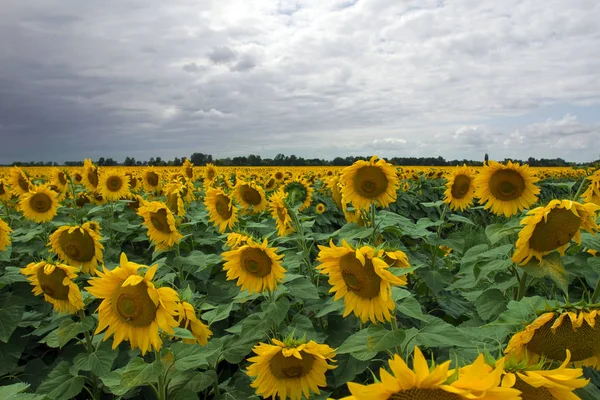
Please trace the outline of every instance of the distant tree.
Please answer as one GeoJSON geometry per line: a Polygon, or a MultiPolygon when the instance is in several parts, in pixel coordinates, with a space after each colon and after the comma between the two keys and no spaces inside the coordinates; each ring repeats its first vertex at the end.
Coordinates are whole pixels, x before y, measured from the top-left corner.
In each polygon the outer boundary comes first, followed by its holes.
{"type": "Polygon", "coordinates": [[[126,157],[124,163],[125,166],[132,166],[136,165],[136,162],[135,158],[130,157],[126,157]]]}
{"type": "Polygon", "coordinates": [[[147,164],[151,166],[154,166],[156,162],[154,157],[152,157],[148,160],[147,164]]]}
{"type": "Polygon", "coordinates": [[[100,157],[97,162],[96,164],[99,166],[104,166],[105,162],[105,158],[104,157],[100,157]]]}
{"type": "Polygon", "coordinates": [[[198,153],[194,153],[190,156],[190,161],[195,164],[193,165],[202,166],[208,163],[211,163],[213,159],[212,155],[208,154],[198,153]]]}

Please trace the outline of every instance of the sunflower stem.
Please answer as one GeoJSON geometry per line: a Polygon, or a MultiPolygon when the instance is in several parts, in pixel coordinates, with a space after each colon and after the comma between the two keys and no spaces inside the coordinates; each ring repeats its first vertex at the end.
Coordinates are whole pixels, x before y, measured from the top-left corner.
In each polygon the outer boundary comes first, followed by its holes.
{"type": "Polygon", "coordinates": [[[573,201],[577,201],[579,197],[584,190],[584,185],[586,180],[585,176],[583,179],[582,177],[582,181],[577,191],[573,197],[573,201]]]}
{"type": "MultiPolygon", "coordinates": [[[[158,381],[157,396],[158,400],[167,400],[167,396],[165,380],[165,375],[162,374],[158,376],[158,381]]],[[[154,350],[155,358],[155,362],[160,362],[162,363],[159,352],[156,350],[154,350]]]]}
{"type": "MultiPolygon", "coordinates": [[[[397,320],[396,317],[395,312],[390,322],[391,324],[392,332],[398,330],[397,320]]],[[[400,346],[395,346],[395,351],[399,356],[403,358],[402,350],[401,350],[400,346]]]]}
{"type": "Polygon", "coordinates": [[[371,235],[371,245],[375,248],[376,244],[378,234],[376,229],[375,218],[376,209],[375,202],[371,202],[370,205],[370,219],[371,227],[373,231],[371,235]]]}
{"type": "Polygon", "coordinates": [[[10,209],[8,203],[8,202],[3,200],[2,202],[5,210],[6,216],[6,222],[10,228],[11,225],[11,220],[10,209]]]}
{"type": "Polygon", "coordinates": [[[600,279],[598,279],[596,286],[592,295],[590,299],[591,304],[594,304],[597,300],[597,299],[600,294],[600,279]]]}
{"type": "Polygon", "coordinates": [[[528,274],[524,271],[523,271],[519,279],[519,286],[516,298],[517,299],[514,300],[519,301],[524,297],[526,286],[527,278],[528,274]]]}
{"type": "MultiPolygon", "coordinates": [[[[98,383],[96,374],[90,371],[92,384],[92,390],[93,394],[92,396],[94,400],[99,398],[98,383]]],[[[84,330],[84,334],[86,341],[86,346],[88,354],[92,354],[94,351],[94,347],[90,333],[88,330],[84,330]]],[[[85,314],[83,310],[79,310],[78,313],[81,322],[83,322],[85,318],[85,314]]]]}

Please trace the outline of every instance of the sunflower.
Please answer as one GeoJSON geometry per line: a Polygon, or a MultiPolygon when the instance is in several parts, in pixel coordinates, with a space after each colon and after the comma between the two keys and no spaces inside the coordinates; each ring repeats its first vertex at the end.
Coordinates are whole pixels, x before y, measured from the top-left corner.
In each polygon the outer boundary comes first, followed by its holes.
{"type": "Polygon", "coordinates": [[[193,171],[194,164],[190,162],[190,160],[186,158],[183,163],[182,168],[182,173],[190,180],[194,178],[194,169],[193,171]]]}
{"type": "Polygon", "coordinates": [[[319,344],[311,340],[307,343],[289,339],[284,342],[272,338],[273,345],[261,343],[253,348],[255,355],[247,360],[252,363],[247,370],[247,375],[255,378],[250,387],[256,388],[256,393],[264,398],[270,397],[274,399],[277,395],[281,399],[300,400],[303,396],[308,399],[311,392],[320,394],[319,387],[327,386],[325,375],[327,370],[337,368],[327,362],[334,361],[335,353],[334,349],[325,344],[319,344]]]}
{"type": "Polygon", "coordinates": [[[76,198],[75,202],[78,207],[82,207],[86,204],[92,203],[90,202],[93,200],[91,200],[89,195],[88,194],[84,192],[80,192],[76,197],[76,198]]]}
{"type": "Polygon", "coordinates": [[[81,266],[82,272],[95,275],[99,265],[103,263],[103,246],[100,242],[102,239],[98,232],[94,228],[97,223],[86,222],[82,225],[74,226],[62,226],[49,236],[49,244],[52,252],[56,253],[60,259],[69,264],[77,267],[81,266]]]}
{"type": "Polygon", "coordinates": [[[236,285],[241,287],[242,290],[248,290],[249,294],[260,293],[266,290],[273,292],[277,286],[284,278],[285,270],[281,265],[281,260],[284,256],[276,254],[276,248],[270,248],[265,238],[262,244],[252,242],[232,250],[222,253],[222,257],[226,261],[222,269],[227,272],[227,280],[232,280],[237,279],[236,285]]]}
{"type": "Polygon", "coordinates": [[[10,174],[8,179],[14,194],[18,196],[22,194],[28,193],[30,189],[31,183],[28,177],[24,171],[20,168],[15,166],[10,169],[10,174]]]}
{"type": "Polygon", "coordinates": [[[98,179],[98,167],[94,166],[90,159],[84,159],[84,170],[82,174],[82,182],[87,188],[90,192],[96,191],[99,182],[98,179]]]}
{"type": "Polygon", "coordinates": [[[343,316],[345,317],[352,312],[364,322],[370,319],[373,323],[389,321],[393,318],[390,312],[396,307],[391,295],[391,285],[407,285],[405,276],[396,276],[388,271],[389,265],[382,259],[385,255],[383,250],[377,250],[369,246],[363,246],[354,250],[345,240],[342,240],[342,246],[338,247],[331,242],[329,247],[319,246],[320,251],[317,258],[321,264],[315,268],[323,274],[328,275],[329,283],[332,287],[329,292],[335,292],[334,302],[344,297],[345,310],[343,316]]]}
{"type": "Polygon", "coordinates": [[[101,193],[97,191],[91,193],[92,197],[92,198],[95,204],[98,205],[103,205],[107,203],[107,201],[101,193]]]}
{"type": "Polygon", "coordinates": [[[178,304],[178,316],[179,327],[189,330],[196,339],[183,339],[183,342],[187,344],[193,344],[197,343],[203,346],[207,344],[212,332],[204,323],[197,318],[196,313],[193,307],[190,303],[184,301],[178,304]]]}
{"type": "Polygon", "coordinates": [[[209,220],[219,227],[219,232],[222,233],[227,229],[232,229],[238,220],[237,215],[237,209],[234,205],[232,199],[224,193],[221,189],[209,188],[205,197],[204,202],[206,208],[209,214],[209,220]]]}
{"type": "Polygon", "coordinates": [[[488,164],[481,169],[479,174],[475,179],[476,190],[475,197],[479,198],[482,203],[485,203],[484,209],[491,209],[491,212],[497,215],[504,214],[507,218],[522,210],[527,208],[537,201],[540,189],[533,184],[539,180],[535,176],[527,164],[521,166],[517,163],[514,164],[510,161],[505,165],[490,160],[488,164]]]}
{"type": "Polygon", "coordinates": [[[10,245],[11,241],[10,234],[12,230],[7,223],[0,219],[0,251],[4,251],[10,245]]]}
{"type": "Polygon", "coordinates": [[[284,180],[285,176],[284,172],[280,171],[277,171],[273,176],[278,183],[282,183],[284,180]]]}
{"type": "Polygon", "coordinates": [[[531,366],[527,361],[521,362],[513,358],[509,358],[504,366],[505,372],[502,382],[502,387],[511,387],[521,391],[521,395],[524,400],[546,399],[567,400],[579,400],[580,398],[572,390],[584,387],[589,383],[589,379],[582,378],[583,372],[582,368],[567,368],[570,362],[571,356],[569,350],[566,350],[566,357],[564,362],[557,368],[553,369],[545,368],[544,363],[539,363],[531,366]]]}
{"type": "Polygon", "coordinates": [[[205,167],[203,175],[205,183],[206,182],[212,182],[216,179],[217,175],[217,169],[212,163],[208,163],[205,167]]]}
{"type": "Polygon", "coordinates": [[[317,214],[323,214],[325,211],[325,205],[322,203],[320,203],[315,206],[315,210],[317,214]]]}
{"type": "Polygon", "coordinates": [[[331,191],[333,200],[335,202],[339,209],[342,209],[342,195],[340,189],[340,181],[339,176],[334,176],[327,181],[327,185],[331,191]]]}
{"type": "Polygon", "coordinates": [[[53,170],[52,174],[51,183],[56,186],[59,190],[61,192],[65,192],[68,188],[68,184],[69,182],[68,177],[66,172],[58,168],[53,170]]]}
{"type": "Polygon", "coordinates": [[[519,233],[515,252],[512,259],[515,263],[525,264],[535,257],[541,262],[543,256],[548,254],[555,250],[562,255],[572,239],[577,243],[581,243],[581,237],[580,228],[592,233],[600,229],[596,221],[596,213],[600,207],[592,203],[582,204],[568,200],[553,200],[544,207],[538,207],[528,212],[526,217],[521,221],[521,225],[526,225],[519,233]]]}
{"type": "Polygon", "coordinates": [[[42,261],[37,263],[31,263],[20,270],[22,274],[26,276],[34,288],[32,292],[36,295],[44,294],[44,299],[53,305],[54,309],[59,313],[72,314],[84,308],[84,304],[82,300],[82,295],[78,287],[73,281],[77,276],[77,269],[67,265],[42,261]]]}
{"type": "Polygon", "coordinates": [[[137,213],[145,219],[143,224],[148,230],[148,235],[151,241],[153,241],[158,250],[165,250],[172,247],[184,237],[178,231],[175,223],[175,219],[173,214],[164,203],[156,202],[146,202],[138,208],[137,213]]]}
{"type": "Polygon", "coordinates": [[[561,362],[565,360],[566,350],[570,351],[572,361],[578,366],[582,365],[596,367],[600,366],[600,330],[595,328],[600,316],[597,309],[587,311],[583,310],[559,310],[543,313],[532,323],[528,325],[521,331],[512,336],[505,350],[505,354],[512,354],[519,360],[527,358],[533,363],[537,362],[540,357],[561,362]]]}
{"type": "Polygon", "coordinates": [[[98,180],[98,191],[107,201],[115,201],[127,196],[129,192],[130,179],[124,172],[118,169],[110,168],[112,169],[104,169],[100,172],[98,180]]]}
{"type": "Polygon", "coordinates": [[[242,207],[247,210],[252,209],[253,212],[258,213],[266,210],[267,206],[267,202],[263,188],[256,184],[254,181],[246,182],[239,181],[235,188],[234,195],[236,199],[242,207]]]}
{"type": "Polygon", "coordinates": [[[391,267],[400,268],[410,268],[410,264],[409,264],[407,255],[403,251],[399,250],[385,250],[383,260],[387,263],[391,269],[391,267]]]}
{"type": "Polygon", "coordinates": [[[2,179],[0,179],[0,202],[7,201],[11,199],[12,194],[9,188],[7,183],[2,179]]]}
{"type": "Polygon", "coordinates": [[[274,220],[275,220],[278,234],[278,236],[282,237],[287,235],[293,232],[292,221],[288,208],[285,202],[285,194],[282,189],[277,192],[272,194],[269,200],[269,209],[274,220]]]}
{"type": "Polygon", "coordinates": [[[185,187],[183,183],[178,181],[169,183],[165,187],[166,199],[165,203],[170,210],[176,215],[180,217],[184,217],[186,213],[184,203],[182,196],[182,192],[185,187]]]}
{"type": "Polygon", "coordinates": [[[314,190],[310,184],[304,180],[298,178],[287,183],[283,188],[286,195],[286,200],[290,205],[294,206],[300,204],[298,211],[302,211],[310,206],[314,190]]]}
{"type": "Polygon", "coordinates": [[[473,200],[475,188],[474,182],[475,176],[475,171],[465,165],[458,167],[453,171],[452,175],[448,180],[446,185],[447,189],[444,193],[445,197],[444,202],[449,204],[451,210],[455,211],[455,210],[459,209],[463,211],[473,204],[473,200]]]}
{"type": "Polygon", "coordinates": [[[144,172],[143,179],[143,183],[146,190],[150,192],[157,192],[160,188],[160,176],[158,172],[153,168],[149,168],[144,172]]]}
{"type": "Polygon", "coordinates": [[[52,220],[57,213],[58,202],[57,198],[58,194],[44,185],[39,186],[32,186],[31,190],[27,193],[22,194],[19,199],[19,206],[23,213],[23,216],[28,219],[38,223],[48,222],[52,220]]]}
{"type": "Polygon", "coordinates": [[[242,233],[232,232],[227,237],[226,246],[232,249],[236,249],[244,245],[249,244],[254,244],[254,241],[252,237],[248,235],[242,233]]]}
{"type": "Polygon", "coordinates": [[[499,399],[514,400],[521,399],[518,390],[499,386],[503,370],[503,361],[499,360],[495,369],[491,370],[485,363],[483,355],[479,355],[472,365],[449,372],[450,360],[439,365],[435,365],[430,369],[426,360],[419,348],[415,346],[414,351],[413,369],[411,370],[403,359],[396,354],[388,362],[391,374],[383,368],[379,369],[381,382],[368,385],[362,385],[351,381],[347,384],[352,396],[345,398],[347,400],[374,400],[387,399],[410,400],[457,400],[468,399],[495,400],[499,399]]]}
{"type": "Polygon", "coordinates": [[[132,172],[128,172],[124,174],[129,178],[129,186],[132,191],[137,189],[139,181],[136,175],[132,172]]]}
{"type": "Polygon", "coordinates": [[[99,321],[95,334],[99,333],[108,328],[103,340],[107,340],[114,333],[113,350],[124,340],[129,341],[132,350],[139,347],[143,355],[153,348],[158,351],[162,345],[162,341],[159,335],[159,328],[171,335],[175,334],[173,328],[180,325],[174,317],[177,315],[179,299],[177,292],[170,288],[156,288],[152,281],[158,266],[147,267],[128,261],[125,253],[121,253],[119,266],[112,270],[104,268],[104,272],[98,272],[98,277],[94,277],[89,281],[91,286],[86,288],[90,294],[98,298],[104,299],[98,308],[98,317],[99,321]],[[147,269],[144,276],[137,275],[140,268],[147,269]]]}
{"type": "Polygon", "coordinates": [[[276,187],[278,182],[277,181],[274,177],[270,176],[269,175],[265,181],[264,186],[265,190],[270,191],[274,190],[276,187]]]}
{"type": "Polygon", "coordinates": [[[368,161],[359,160],[352,165],[343,169],[341,174],[341,178],[343,185],[341,192],[343,197],[356,208],[364,210],[368,209],[372,202],[382,207],[386,207],[392,202],[396,200],[396,193],[399,186],[399,182],[396,176],[395,168],[384,160],[381,159],[377,161],[378,156],[374,156],[368,161]]]}
{"type": "Polygon", "coordinates": [[[600,170],[597,170],[596,172],[586,179],[591,180],[590,184],[585,191],[581,196],[584,201],[589,203],[593,203],[600,206],[600,170]]]}

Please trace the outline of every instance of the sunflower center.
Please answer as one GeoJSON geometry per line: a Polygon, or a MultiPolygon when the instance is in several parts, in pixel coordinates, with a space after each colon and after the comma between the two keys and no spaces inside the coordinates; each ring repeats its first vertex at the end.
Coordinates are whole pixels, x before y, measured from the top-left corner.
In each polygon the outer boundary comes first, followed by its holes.
{"type": "Polygon", "coordinates": [[[82,180],[82,175],[79,173],[75,173],[75,181],[77,182],[81,182],[82,180]]]}
{"type": "Polygon", "coordinates": [[[130,185],[131,188],[135,188],[137,183],[137,179],[134,178],[132,174],[129,173],[125,175],[129,177],[130,185]]]}
{"type": "Polygon", "coordinates": [[[302,359],[299,359],[293,356],[286,357],[280,352],[275,355],[270,361],[269,366],[272,374],[279,379],[297,379],[308,375],[311,371],[315,360],[314,356],[301,350],[300,352],[302,359]]]}
{"type": "Polygon", "coordinates": [[[249,247],[244,250],[241,255],[241,265],[245,268],[247,272],[256,277],[262,278],[270,274],[272,267],[272,262],[270,257],[261,249],[249,247]]]}
{"type": "Polygon", "coordinates": [[[123,181],[121,177],[117,176],[110,176],[106,182],[107,189],[113,192],[117,192],[121,189],[123,185],[123,181]]]}
{"type": "Polygon", "coordinates": [[[79,207],[83,207],[85,204],[90,203],[90,200],[88,196],[84,194],[80,194],[77,199],[76,202],[77,206],[79,207]]]}
{"type": "Polygon", "coordinates": [[[366,258],[364,267],[352,252],[340,258],[340,266],[342,277],[346,284],[348,289],[353,292],[358,296],[366,299],[370,299],[379,295],[381,278],[375,273],[374,268],[370,259],[366,258]]]}
{"type": "Polygon", "coordinates": [[[535,388],[527,383],[517,376],[516,382],[513,388],[520,390],[522,393],[521,395],[523,399],[530,400],[555,400],[556,398],[544,387],[535,388]]]}
{"type": "Polygon", "coordinates": [[[215,207],[217,212],[224,220],[228,220],[230,219],[232,215],[232,211],[230,208],[230,199],[226,196],[222,194],[220,194],[216,196],[215,203],[215,207]]]}
{"type": "Polygon", "coordinates": [[[6,192],[4,185],[4,183],[2,182],[0,182],[0,196],[4,195],[6,192]]]}
{"type": "Polygon", "coordinates": [[[52,206],[52,201],[50,197],[45,193],[39,192],[41,193],[35,193],[30,199],[29,204],[33,210],[39,213],[44,213],[50,210],[52,206]]]}
{"type": "MultiPolygon", "coordinates": [[[[569,349],[571,353],[571,361],[575,362],[584,360],[597,354],[600,350],[600,336],[597,330],[593,328],[584,320],[580,327],[573,331],[572,323],[568,317],[564,318],[561,325],[556,330],[554,334],[550,329],[556,318],[556,317],[536,330],[532,338],[526,346],[528,350],[553,360],[561,361],[565,359],[566,349],[569,349]]],[[[600,324],[600,316],[596,316],[596,325],[600,324]]]]}
{"type": "Polygon", "coordinates": [[[456,394],[447,392],[442,389],[436,388],[431,389],[427,388],[411,388],[411,389],[392,394],[389,398],[391,400],[460,400],[464,398],[456,394]]]}
{"type": "Polygon", "coordinates": [[[175,192],[168,194],[167,198],[165,203],[170,210],[175,213],[178,211],[178,194],[175,192]]]}
{"type": "Polygon", "coordinates": [[[186,175],[188,178],[192,178],[193,176],[193,169],[190,167],[186,167],[185,170],[186,175]]]}
{"type": "Polygon", "coordinates": [[[287,214],[287,210],[282,207],[277,207],[277,214],[278,218],[281,222],[285,222],[287,214]]]}
{"type": "Polygon", "coordinates": [[[542,220],[536,225],[529,242],[529,246],[533,249],[539,251],[551,251],[568,243],[578,231],[581,223],[581,218],[577,216],[571,211],[564,208],[554,208],[548,213],[546,221],[542,220]]]}
{"type": "Polygon", "coordinates": [[[248,185],[243,185],[241,188],[241,195],[244,201],[253,206],[259,205],[261,201],[262,198],[259,192],[255,189],[248,185]]]}
{"type": "Polygon", "coordinates": [[[64,172],[63,171],[59,171],[57,177],[58,175],[58,179],[61,185],[66,185],[67,183],[66,177],[64,172]]]}
{"type": "Polygon", "coordinates": [[[154,213],[150,213],[150,219],[153,226],[159,231],[168,234],[172,232],[168,222],[167,215],[167,211],[164,209],[160,209],[154,213]]]}
{"type": "Polygon", "coordinates": [[[29,189],[29,183],[27,179],[21,175],[20,175],[18,180],[18,184],[20,188],[24,191],[28,191],[29,189]]]}
{"type": "Polygon", "coordinates": [[[280,180],[284,179],[283,178],[283,173],[278,171],[278,172],[275,173],[275,179],[280,180]]]}
{"type": "Polygon", "coordinates": [[[510,201],[519,198],[525,190],[525,181],[521,175],[517,171],[511,170],[499,170],[492,175],[489,182],[490,191],[495,198],[504,201],[510,201]]]}
{"type": "Polygon", "coordinates": [[[139,284],[125,287],[121,286],[116,289],[111,298],[111,305],[113,310],[120,318],[123,322],[134,327],[144,327],[149,325],[155,320],[156,316],[157,307],[148,294],[148,289],[145,282],[140,282],[139,284]]]}
{"type": "Polygon", "coordinates": [[[207,174],[206,175],[209,180],[213,180],[215,176],[215,171],[211,168],[207,170],[207,174]]]}
{"type": "Polygon", "coordinates": [[[88,173],[88,179],[92,186],[96,187],[98,184],[98,174],[96,168],[92,168],[88,173]]]}
{"type": "Polygon", "coordinates": [[[76,229],[72,232],[64,231],[59,238],[59,244],[64,253],[71,259],[78,262],[87,262],[92,260],[95,255],[95,244],[93,239],[87,231],[83,233],[78,229],[76,229]]]}
{"type": "Polygon", "coordinates": [[[457,199],[461,199],[467,195],[471,186],[471,180],[467,175],[460,174],[455,177],[451,190],[452,197],[457,199]]]}
{"type": "Polygon", "coordinates": [[[68,300],[69,288],[68,286],[63,285],[63,281],[67,274],[60,268],[55,268],[51,274],[47,274],[44,272],[44,268],[39,268],[37,272],[37,277],[41,288],[45,294],[52,298],[59,300],[68,300]]]}
{"type": "Polygon", "coordinates": [[[150,186],[158,186],[159,181],[159,177],[158,176],[155,172],[150,171],[146,173],[146,180],[150,186]]]}
{"type": "Polygon", "coordinates": [[[353,180],[355,190],[359,196],[369,198],[374,198],[387,191],[388,183],[388,179],[384,172],[379,168],[375,166],[366,166],[360,168],[357,170],[353,180]]]}

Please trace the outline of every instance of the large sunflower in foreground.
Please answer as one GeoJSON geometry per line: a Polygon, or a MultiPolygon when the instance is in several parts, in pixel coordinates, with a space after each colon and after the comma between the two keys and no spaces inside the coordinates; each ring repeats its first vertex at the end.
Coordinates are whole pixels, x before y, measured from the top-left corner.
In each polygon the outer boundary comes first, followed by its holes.
{"type": "Polygon", "coordinates": [[[537,201],[540,189],[533,184],[539,180],[535,177],[528,165],[520,165],[509,161],[507,166],[491,160],[481,169],[479,174],[475,179],[476,190],[475,197],[479,198],[481,203],[485,204],[484,209],[490,209],[493,214],[509,217],[529,207],[537,201]]]}
{"type": "Polygon", "coordinates": [[[28,193],[22,194],[19,199],[19,206],[22,211],[24,217],[38,223],[48,222],[52,220],[57,213],[58,202],[57,198],[58,194],[44,185],[33,186],[28,193]]]}
{"type": "Polygon", "coordinates": [[[568,368],[571,356],[567,349],[565,361],[558,367],[553,369],[541,362],[540,363],[531,365],[527,361],[521,362],[511,357],[507,359],[504,365],[505,374],[502,380],[501,387],[511,387],[521,391],[522,400],[580,400],[579,396],[573,393],[573,390],[584,387],[589,383],[589,379],[583,379],[583,370],[580,368],[568,368]]]}
{"type": "Polygon", "coordinates": [[[10,234],[12,230],[7,223],[0,219],[0,251],[4,251],[10,244],[11,243],[10,234]]]}
{"type": "Polygon", "coordinates": [[[195,339],[183,339],[183,342],[187,344],[193,344],[197,343],[203,346],[207,344],[212,332],[204,323],[197,318],[196,313],[193,307],[190,303],[184,301],[178,304],[178,317],[179,327],[189,330],[191,332],[195,339]]]}
{"type": "Polygon", "coordinates": [[[596,213],[600,207],[592,203],[582,204],[568,200],[552,200],[544,207],[538,207],[528,212],[527,217],[523,218],[520,224],[525,226],[519,233],[515,252],[512,259],[515,263],[525,264],[535,257],[541,262],[543,256],[556,250],[562,255],[572,239],[581,244],[581,237],[580,228],[592,233],[600,229],[596,221],[596,213]]]}
{"type": "Polygon", "coordinates": [[[407,281],[404,276],[397,277],[388,271],[389,266],[383,259],[385,255],[383,250],[377,250],[369,246],[363,246],[355,249],[342,239],[342,247],[335,246],[332,241],[329,247],[319,246],[320,251],[317,258],[321,264],[315,268],[329,277],[329,283],[332,287],[329,292],[335,292],[334,301],[344,298],[345,309],[343,316],[345,317],[352,312],[364,322],[370,319],[373,323],[389,321],[393,318],[390,312],[396,307],[391,295],[391,285],[406,285],[407,281]]]}
{"type": "Polygon", "coordinates": [[[56,253],[61,260],[73,266],[81,267],[82,271],[91,275],[95,275],[99,265],[103,263],[103,245],[99,242],[103,239],[94,228],[98,223],[87,222],[82,225],[74,226],[62,226],[50,235],[49,244],[51,247],[51,251],[56,253]]]}
{"type": "Polygon", "coordinates": [[[98,177],[99,172],[97,167],[92,163],[91,159],[85,159],[84,164],[83,171],[81,175],[82,177],[82,182],[90,192],[96,191],[99,182],[98,177]]]}
{"type": "Polygon", "coordinates": [[[138,208],[137,213],[145,219],[143,224],[148,230],[148,237],[155,243],[155,247],[159,250],[165,250],[171,248],[180,241],[183,237],[179,232],[176,227],[174,215],[164,203],[158,202],[146,202],[138,208]]]}
{"type": "Polygon", "coordinates": [[[253,212],[258,213],[266,210],[267,204],[264,189],[253,181],[245,182],[239,181],[235,187],[234,196],[241,206],[246,210],[252,209],[253,212]]]}
{"type": "Polygon", "coordinates": [[[82,295],[78,287],[73,281],[77,276],[77,268],[58,263],[54,264],[43,261],[36,263],[31,263],[20,270],[22,274],[26,276],[34,288],[32,291],[36,296],[43,293],[46,301],[52,304],[55,310],[60,313],[65,313],[72,314],[84,308],[84,304],[82,300],[82,295]]]}
{"type": "Polygon", "coordinates": [[[294,231],[292,224],[292,220],[287,206],[285,202],[286,195],[283,190],[279,190],[271,195],[269,202],[269,209],[274,220],[275,220],[277,231],[278,236],[282,237],[288,235],[294,231]]]}
{"type": "Polygon", "coordinates": [[[518,360],[527,359],[534,363],[542,357],[551,360],[563,362],[569,349],[572,362],[579,366],[589,366],[597,368],[600,366],[600,315],[597,309],[586,310],[582,309],[572,309],[574,310],[552,311],[543,313],[535,321],[528,325],[521,331],[512,336],[505,350],[505,354],[514,355],[518,360]]]}
{"type": "Polygon", "coordinates": [[[500,387],[501,378],[503,371],[503,362],[499,361],[495,369],[491,371],[485,363],[483,355],[479,355],[475,362],[468,367],[452,371],[448,371],[451,361],[447,361],[430,369],[429,365],[419,348],[415,347],[414,352],[413,369],[409,368],[405,361],[400,356],[395,355],[388,362],[391,374],[383,368],[379,369],[381,382],[368,385],[363,385],[352,382],[347,384],[352,395],[343,400],[381,400],[386,399],[409,400],[459,400],[468,399],[491,400],[520,400],[519,391],[515,389],[500,387]]]}
{"type": "Polygon", "coordinates": [[[386,207],[392,202],[396,200],[399,183],[396,173],[395,167],[381,159],[377,160],[378,156],[374,156],[368,161],[359,160],[352,165],[343,169],[341,173],[341,178],[343,186],[341,190],[342,197],[347,201],[352,203],[355,208],[365,210],[373,203],[382,207],[386,207]]]}
{"type": "Polygon", "coordinates": [[[152,282],[158,266],[147,267],[129,261],[123,252],[120,258],[120,265],[111,271],[104,268],[104,272],[98,272],[98,277],[92,278],[89,282],[91,286],[87,287],[88,292],[97,298],[104,299],[98,308],[98,317],[99,321],[95,334],[107,329],[103,341],[114,335],[112,348],[115,349],[121,342],[125,340],[130,342],[131,349],[139,348],[143,355],[152,349],[160,350],[162,343],[159,333],[159,328],[171,335],[175,334],[173,328],[179,325],[174,317],[177,313],[179,300],[177,293],[172,288],[156,288],[152,282]],[[140,268],[146,269],[144,276],[137,275],[140,268]]]}
{"type": "Polygon", "coordinates": [[[104,169],[99,173],[97,190],[107,201],[116,201],[127,196],[129,194],[130,180],[129,176],[126,175],[124,171],[114,168],[104,169]]]}
{"type": "Polygon", "coordinates": [[[301,400],[303,396],[307,399],[311,397],[311,392],[320,394],[319,387],[327,386],[325,374],[327,370],[337,368],[327,362],[334,361],[335,353],[334,349],[325,344],[319,344],[311,340],[307,344],[289,339],[284,342],[272,338],[273,345],[261,343],[253,348],[255,355],[247,360],[252,363],[247,370],[247,375],[255,378],[250,387],[256,388],[256,393],[264,398],[270,397],[274,399],[277,395],[281,399],[301,400]]]}
{"type": "Polygon", "coordinates": [[[224,193],[221,189],[209,188],[206,194],[204,201],[205,206],[209,214],[209,221],[218,227],[220,233],[224,232],[228,229],[232,229],[238,220],[237,215],[237,209],[233,203],[232,199],[224,193]]]}
{"type": "Polygon", "coordinates": [[[16,196],[26,193],[28,193],[31,185],[30,179],[21,168],[15,166],[10,169],[10,174],[8,180],[11,186],[13,192],[16,196]]]}
{"type": "Polygon", "coordinates": [[[241,287],[242,290],[246,290],[250,293],[260,293],[266,290],[274,291],[277,286],[284,278],[285,270],[280,263],[283,256],[276,253],[276,248],[270,248],[266,239],[262,243],[248,242],[247,244],[229,251],[222,253],[222,257],[226,261],[223,268],[227,273],[227,280],[232,280],[237,279],[236,285],[241,287]]]}
{"type": "Polygon", "coordinates": [[[474,193],[475,189],[475,171],[465,165],[461,167],[457,167],[452,173],[446,184],[446,190],[444,193],[445,198],[444,202],[449,204],[450,209],[454,211],[459,209],[463,211],[473,204],[474,193]]]}

